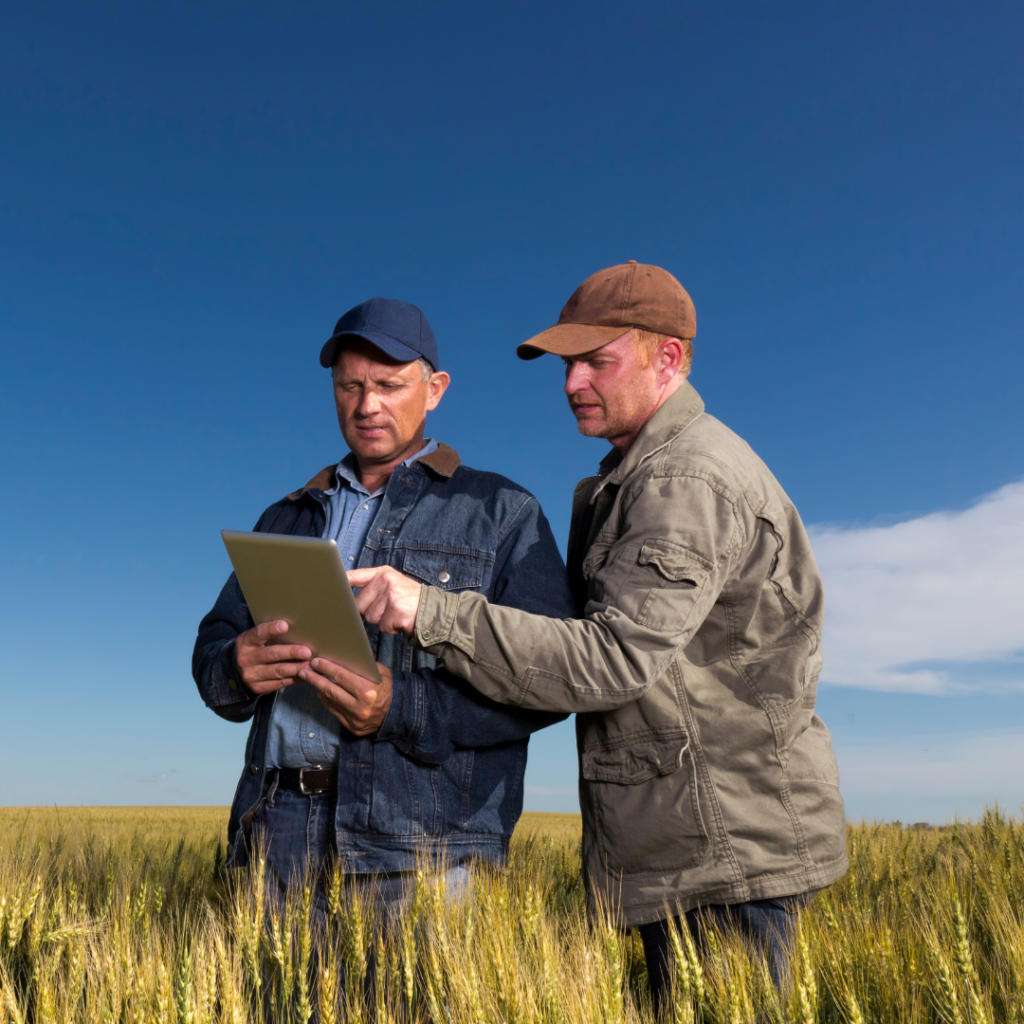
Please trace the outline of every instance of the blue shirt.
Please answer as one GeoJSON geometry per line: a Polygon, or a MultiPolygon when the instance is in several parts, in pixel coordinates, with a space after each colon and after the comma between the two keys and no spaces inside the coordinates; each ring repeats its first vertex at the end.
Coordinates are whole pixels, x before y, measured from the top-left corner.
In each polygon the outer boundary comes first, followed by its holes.
{"type": "MultiPolygon", "coordinates": [[[[299,682],[277,692],[269,728],[267,754],[267,767],[302,767],[316,765],[334,765],[338,761],[341,742],[341,724],[320,700],[316,690],[310,684],[299,682]]],[[[353,454],[349,452],[336,467],[336,486],[324,492],[328,499],[327,520],[323,538],[335,540],[346,568],[355,567],[384,496],[386,484],[372,494],[359,482],[356,473],[357,464],[353,454]]],[[[422,449],[401,463],[406,466],[438,449],[437,441],[429,440],[422,449]]]]}

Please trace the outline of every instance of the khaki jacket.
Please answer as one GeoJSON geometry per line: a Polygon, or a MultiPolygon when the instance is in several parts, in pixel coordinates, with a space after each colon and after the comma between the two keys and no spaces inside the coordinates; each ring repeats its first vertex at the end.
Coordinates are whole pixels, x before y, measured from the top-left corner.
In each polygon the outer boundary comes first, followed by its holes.
{"type": "Polygon", "coordinates": [[[490,604],[479,595],[422,588],[415,639],[489,698],[530,708],[577,713],[584,864],[590,899],[618,909],[620,923],[631,926],[662,919],[667,905],[682,909],[781,896],[823,887],[847,870],[844,811],[829,732],[814,712],[824,609],[821,578],[799,514],[769,470],[744,441],[709,414],[688,382],[664,403],[623,458],[614,450],[602,464],[600,476],[581,481],[575,493],[568,566],[585,618],[559,621],[490,604]]]}

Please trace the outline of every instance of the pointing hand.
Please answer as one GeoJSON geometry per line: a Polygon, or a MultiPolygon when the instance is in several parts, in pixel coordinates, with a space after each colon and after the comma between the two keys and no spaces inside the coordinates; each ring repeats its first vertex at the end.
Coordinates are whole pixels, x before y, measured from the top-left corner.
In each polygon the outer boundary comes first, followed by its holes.
{"type": "Polygon", "coordinates": [[[357,608],[368,623],[378,625],[382,632],[390,634],[404,633],[413,634],[422,585],[392,568],[385,566],[373,568],[356,569],[348,572],[348,579],[353,588],[361,588],[356,597],[357,608]]]}

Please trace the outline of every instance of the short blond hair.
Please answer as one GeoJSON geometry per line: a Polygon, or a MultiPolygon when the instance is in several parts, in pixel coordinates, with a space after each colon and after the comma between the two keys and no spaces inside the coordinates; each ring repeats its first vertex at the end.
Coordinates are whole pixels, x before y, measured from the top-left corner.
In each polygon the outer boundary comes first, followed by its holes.
{"type": "MultiPolygon", "coordinates": [[[[661,334],[639,328],[634,328],[634,335],[640,357],[641,365],[646,368],[650,366],[654,351],[660,343],[673,335],[661,334]]],[[[679,339],[684,349],[684,358],[678,372],[684,375],[688,375],[692,366],[693,350],[692,341],[688,339],[679,339]]]]}

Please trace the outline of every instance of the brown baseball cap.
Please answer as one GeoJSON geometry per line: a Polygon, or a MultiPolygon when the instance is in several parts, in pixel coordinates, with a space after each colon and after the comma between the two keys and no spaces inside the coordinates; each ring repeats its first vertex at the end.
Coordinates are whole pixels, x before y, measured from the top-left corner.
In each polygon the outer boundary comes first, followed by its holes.
{"type": "Polygon", "coordinates": [[[692,299],[674,276],[658,266],[640,264],[632,261],[594,273],[576,289],[562,310],[557,324],[517,346],[517,355],[522,359],[533,359],[548,351],[561,356],[578,355],[605,345],[634,327],[686,340],[694,338],[696,333],[696,316],[692,299]]]}

